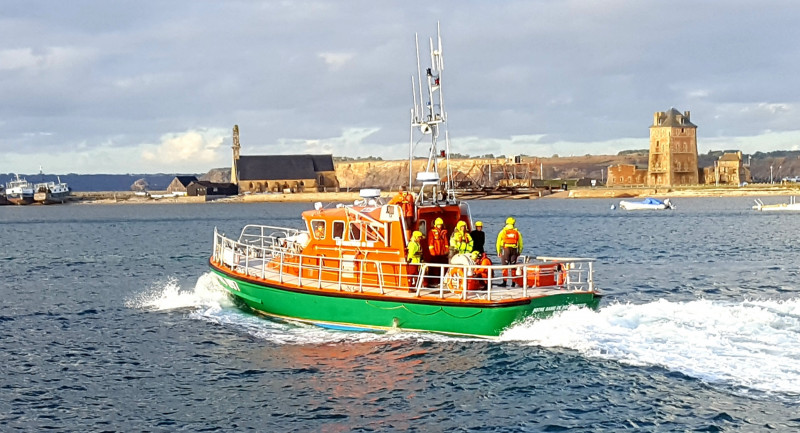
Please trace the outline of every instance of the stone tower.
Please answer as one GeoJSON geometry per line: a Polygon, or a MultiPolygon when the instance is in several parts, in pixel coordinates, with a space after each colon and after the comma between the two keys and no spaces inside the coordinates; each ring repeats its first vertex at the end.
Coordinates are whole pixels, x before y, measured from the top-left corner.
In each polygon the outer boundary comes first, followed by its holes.
{"type": "Polygon", "coordinates": [[[239,133],[238,125],[234,125],[233,130],[232,146],[233,152],[233,158],[231,170],[230,182],[233,184],[238,185],[238,163],[240,154],[240,150],[239,133]]]}
{"type": "Polygon", "coordinates": [[[682,114],[674,108],[666,112],[655,112],[653,124],[650,128],[650,144],[647,183],[651,186],[665,186],[694,185],[699,184],[696,126],[690,122],[690,112],[686,111],[682,114]]]}

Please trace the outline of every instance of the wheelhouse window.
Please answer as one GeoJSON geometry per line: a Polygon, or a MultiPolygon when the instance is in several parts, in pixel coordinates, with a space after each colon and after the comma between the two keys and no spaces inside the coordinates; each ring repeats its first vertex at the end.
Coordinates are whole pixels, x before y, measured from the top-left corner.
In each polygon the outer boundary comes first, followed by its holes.
{"type": "Polygon", "coordinates": [[[334,221],[332,225],[332,238],[336,240],[342,240],[343,238],[345,225],[344,222],[340,221],[334,221]]]}
{"type": "Polygon", "coordinates": [[[366,225],[365,229],[366,235],[366,240],[369,241],[375,241],[379,240],[380,237],[378,228],[372,225],[366,225]]]}
{"type": "Polygon", "coordinates": [[[361,240],[361,230],[360,223],[354,222],[350,222],[349,225],[349,232],[348,236],[349,240],[353,241],[357,241],[361,240]]]}
{"type": "Polygon", "coordinates": [[[325,239],[326,227],[326,222],[323,220],[315,220],[311,222],[313,238],[318,240],[325,239]]]}

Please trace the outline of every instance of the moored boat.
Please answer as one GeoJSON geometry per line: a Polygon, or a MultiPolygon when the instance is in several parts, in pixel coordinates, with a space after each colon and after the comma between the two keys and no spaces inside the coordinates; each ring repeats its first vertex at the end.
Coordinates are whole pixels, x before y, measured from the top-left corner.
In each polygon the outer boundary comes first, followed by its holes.
{"type": "Polygon", "coordinates": [[[0,184],[0,205],[6,205],[10,204],[6,198],[5,187],[4,185],[0,184]]]}
{"type": "Polygon", "coordinates": [[[759,211],[800,211],[800,203],[797,203],[793,195],[788,203],[770,204],[768,205],[763,203],[763,201],[759,199],[754,200],[756,204],[751,208],[759,211]]]}
{"type": "Polygon", "coordinates": [[[60,178],[57,183],[52,181],[49,182],[39,183],[35,185],[34,201],[40,203],[46,204],[63,203],[67,201],[70,194],[70,190],[67,184],[60,181],[60,178]]]}
{"type": "Polygon", "coordinates": [[[647,198],[640,201],[620,201],[619,205],[620,209],[629,210],[662,210],[673,209],[675,208],[668,197],[662,201],[654,198],[647,198]]]}
{"type": "Polygon", "coordinates": [[[17,174],[16,178],[6,183],[5,192],[7,201],[13,204],[20,205],[25,205],[33,203],[34,199],[34,189],[33,184],[24,179],[20,178],[17,174]]]}
{"type": "MultiPolygon", "coordinates": [[[[593,258],[523,257],[514,265],[491,265],[475,263],[469,255],[455,255],[449,262],[437,260],[423,244],[421,248],[422,262],[418,264],[406,261],[413,234],[425,236],[440,218],[449,232],[458,225],[474,226],[468,203],[456,199],[449,167],[449,144],[441,89],[443,68],[441,38],[437,35],[436,50],[431,39],[431,66],[424,74],[418,69],[418,84],[412,79],[413,109],[411,147],[416,143],[414,135],[429,136],[428,162],[424,171],[417,173],[418,193],[413,203],[411,217],[401,204],[385,203],[377,190],[362,191],[362,201],[326,207],[319,203],[302,214],[303,230],[262,225],[246,225],[237,238],[227,237],[215,229],[213,251],[208,264],[220,283],[238,303],[267,316],[345,330],[405,330],[488,337],[498,336],[511,325],[528,317],[543,318],[573,306],[597,307],[601,297],[593,278],[593,258]],[[445,188],[440,187],[440,165],[446,173],[445,188]],[[514,282],[505,287],[505,274],[514,282]]],[[[410,163],[409,184],[413,183],[410,163]]]]}

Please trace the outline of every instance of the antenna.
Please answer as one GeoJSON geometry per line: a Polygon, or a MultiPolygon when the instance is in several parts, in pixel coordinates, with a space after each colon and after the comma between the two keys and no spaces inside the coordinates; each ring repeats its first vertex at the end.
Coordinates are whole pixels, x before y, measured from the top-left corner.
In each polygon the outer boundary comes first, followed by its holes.
{"type": "Polygon", "coordinates": [[[416,181],[422,183],[419,194],[417,198],[420,204],[429,203],[439,204],[443,199],[450,203],[456,203],[450,164],[450,157],[449,134],[446,124],[447,117],[444,108],[444,101],[442,88],[443,52],[440,25],[437,21],[437,30],[436,39],[430,37],[428,41],[429,50],[430,66],[425,69],[424,82],[419,47],[419,36],[415,33],[415,44],[417,60],[417,82],[412,78],[413,109],[411,111],[411,134],[409,146],[409,159],[410,181],[412,178],[414,135],[420,136],[419,140],[428,137],[430,141],[427,163],[423,171],[417,173],[416,181]],[[440,187],[439,160],[444,159],[444,175],[448,178],[445,186],[447,197],[443,198],[438,191],[440,187]],[[444,137],[443,149],[440,150],[439,138],[442,126],[444,129],[444,137]]]}

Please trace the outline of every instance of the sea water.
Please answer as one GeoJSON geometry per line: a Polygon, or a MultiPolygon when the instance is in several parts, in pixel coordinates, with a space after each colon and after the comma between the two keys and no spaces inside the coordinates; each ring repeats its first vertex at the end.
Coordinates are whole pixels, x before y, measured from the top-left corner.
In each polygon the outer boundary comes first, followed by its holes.
{"type": "Polygon", "coordinates": [[[300,227],[299,212],[312,208],[310,204],[65,205],[57,206],[0,207],[0,295],[0,430],[5,431],[533,431],[606,432],[629,431],[800,431],[800,304],[797,251],[800,214],[755,212],[748,198],[675,199],[676,211],[610,211],[611,200],[471,201],[472,218],[483,220],[490,250],[506,217],[514,215],[524,237],[524,254],[596,258],[595,282],[605,294],[599,310],[569,309],[549,319],[519,323],[495,341],[406,332],[368,333],[334,331],[293,323],[271,321],[236,308],[207,269],[214,227],[234,237],[246,223],[300,227]]]}

